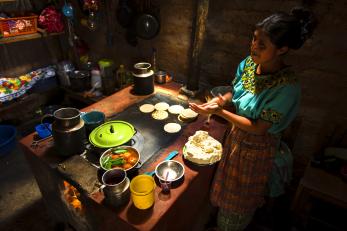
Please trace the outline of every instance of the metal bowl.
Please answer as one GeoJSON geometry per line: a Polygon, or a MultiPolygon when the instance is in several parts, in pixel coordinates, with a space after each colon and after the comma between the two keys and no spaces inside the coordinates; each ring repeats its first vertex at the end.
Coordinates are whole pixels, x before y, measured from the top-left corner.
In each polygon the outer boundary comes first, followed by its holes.
{"type": "Polygon", "coordinates": [[[160,180],[167,181],[171,182],[176,181],[183,177],[185,171],[184,167],[180,162],[173,160],[167,160],[160,163],[156,166],[155,173],[156,175],[160,180]]]}

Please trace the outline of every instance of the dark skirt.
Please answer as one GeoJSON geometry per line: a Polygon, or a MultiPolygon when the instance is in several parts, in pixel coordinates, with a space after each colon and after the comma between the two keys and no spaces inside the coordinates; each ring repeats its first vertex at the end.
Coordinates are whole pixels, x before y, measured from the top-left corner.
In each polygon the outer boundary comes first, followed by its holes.
{"type": "Polygon", "coordinates": [[[272,168],[272,164],[278,139],[270,134],[262,135],[255,135],[244,131],[238,128],[234,127],[227,132],[223,147],[223,155],[215,175],[210,196],[212,204],[218,207],[222,210],[226,212],[241,214],[252,214],[257,208],[263,204],[265,188],[267,182],[272,168]]]}

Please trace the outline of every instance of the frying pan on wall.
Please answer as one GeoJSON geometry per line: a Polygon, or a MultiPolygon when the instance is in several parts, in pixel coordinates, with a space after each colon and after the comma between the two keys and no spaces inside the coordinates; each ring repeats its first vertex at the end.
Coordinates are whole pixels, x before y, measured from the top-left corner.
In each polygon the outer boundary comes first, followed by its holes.
{"type": "Polygon", "coordinates": [[[155,16],[148,13],[142,13],[136,18],[135,25],[136,34],[139,38],[146,39],[148,40],[153,38],[158,34],[160,29],[160,25],[158,20],[155,16]]]}
{"type": "Polygon", "coordinates": [[[120,0],[118,4],[117,11],[117,17],[118,23],[122,26],[127,29],[127,33],[126,37],[128,41],[131,45],[137,45],[137,37],[143,39],[148,40],[153,38],[159,33],[160,29],[160,23],[158,19],[159,11],[159,7],[153,4],[152,0],[143,0],[139,1],[135,0],[120,0]]]}

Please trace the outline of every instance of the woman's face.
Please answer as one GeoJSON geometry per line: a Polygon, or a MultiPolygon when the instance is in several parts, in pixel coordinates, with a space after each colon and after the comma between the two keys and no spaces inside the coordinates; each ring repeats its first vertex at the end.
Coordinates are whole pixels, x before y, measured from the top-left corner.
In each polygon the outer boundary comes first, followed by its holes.
{"type": "Polygon", "coordinates": [[[253,60],[256,64],[263,64],[270,63],[277,59],[280,54],[282,54],[281,49],[278,49],[271,41],[268,35],[261,29],[256,29],[254,32],[250,50],[251,50],[251,56],[253,60]]]}

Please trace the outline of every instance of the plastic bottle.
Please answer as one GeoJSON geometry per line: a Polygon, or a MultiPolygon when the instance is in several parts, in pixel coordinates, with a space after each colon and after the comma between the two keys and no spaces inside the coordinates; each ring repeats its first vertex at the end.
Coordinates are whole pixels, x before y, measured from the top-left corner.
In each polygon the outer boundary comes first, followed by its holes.
{"type": "Polygon", "coordinates": [[[91,72],[91,87],[97,89],[95,90],[100,90],[102,87],[101,75],[99,70],[97,69],[93,69],[91,72]]]}
{"type": "Polygon", "coordinates": [[[126,72],[125,68],[123,64],[121,64],[118,69],[116,74],[117,76],[117,80],[119,88],[123,88],[126,84],[126,72]]]}

